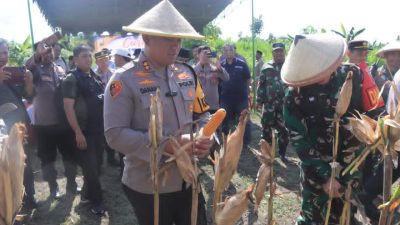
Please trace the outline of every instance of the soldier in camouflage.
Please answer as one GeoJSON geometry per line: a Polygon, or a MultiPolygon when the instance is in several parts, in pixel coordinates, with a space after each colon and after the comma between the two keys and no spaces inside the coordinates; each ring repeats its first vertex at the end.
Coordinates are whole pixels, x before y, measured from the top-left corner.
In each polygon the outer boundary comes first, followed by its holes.
{"type": "MultiPolygon", "coordinates": [[[[282,71],[282,80],[290,86],[285,96],[283,113],[285,124],[289,131],[290,138],[293,146],[301,161],[302,183],[302,195],[301,214],[296,223],[300,225],[323,224],[327,211],[327,203],[329,199],[329,185],[332,181],[332,209],[329,220],[329,224],[338,224],[344,203],[343,192],[349,183],[353,188],[353,193],[359,191],[360,172],[344,176],[340,173],[335,179],[331,180],[332,149],[334,138],[334,129],[332,120],[334,115],[339,93],[349,71],[353,71],[353,87],[351,101],[347,113],[343,118],[350,116],[349,112],[359,111],[365,112],[362,106],[363,76],[359,68],[353,64],[341,64],[344,55],[345,41],[327,34],[305,36],[297,36],[288,57],[288,61],[284,65],[282,71]],[[316,55],[320,58],[314,61],[310,60],[302,60],[316,55]]],[[[339,135],[339,149],[337,159],[340,172],[350,164],[358,154],[360,143],[346,130],[340,125],[339,135]]],[[[341,119],[341,125],[345,124],[345,119],[341,119]]]]}
{"type": "Polygon", "coordinates": [[[283,121],[282,110],[283,100],[287,86],[281,81],[280,72],[285,59],[285,45],[282,43],[274,43],[272,46],[272,50],[273,60],[264,65],[261,71],[261,75],[259,81],[259,85],[257,91],[257,103],[259,109],[262,105],[264,106],[261,120],[262,130],[262,138],[271,143],[271,128],[277,129],[278,133],[279,153],[282,161],[287,162],[285,155],[288,142],[288,135],[283,121]]]}

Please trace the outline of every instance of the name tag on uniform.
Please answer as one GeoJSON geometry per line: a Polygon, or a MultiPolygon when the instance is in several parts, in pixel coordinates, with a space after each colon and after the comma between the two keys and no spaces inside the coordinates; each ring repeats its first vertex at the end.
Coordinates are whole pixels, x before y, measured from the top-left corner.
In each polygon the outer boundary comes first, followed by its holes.
{"type": "Polygon", "coordinates": [[[189,81],[178,82],[179,87],[189,87],[194,86],[194,81],[193,80],[189,80],[189,81]]]}
{"type": "Polygon", "coordinates": [[[151,92],[155,92],[159,86],[150,86],[148,87],[144,87],[140,88],[140,93],[143,94],[149,93],[151,92]]]}
{"type": "Polygon", "coordinates": [[[235,68],[239,69],[243,69],[243,67],[241,66],[235,66],[235,68]]]}

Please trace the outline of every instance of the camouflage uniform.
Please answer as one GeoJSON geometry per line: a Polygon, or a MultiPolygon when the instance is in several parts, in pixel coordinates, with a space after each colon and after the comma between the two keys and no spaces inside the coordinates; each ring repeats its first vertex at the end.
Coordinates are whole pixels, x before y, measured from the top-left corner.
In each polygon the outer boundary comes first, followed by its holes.
{"type": "MultiPolygon", "coordinates": [[[[371,71],[372,74],[377,85],[380,91],[383,86],[388,80],[393,80],[393,77],[395,73],[395,71],[391,71],[390,73],[386,65],[382,66],[376,70],[371,71]]],[[[390,86],[388,85],[386,85],[383,92],[382,91],[382,96],[384,100],[385,103],[387,103],[388,96],[390,88],[390,86]]]]}
{"type": "MultiPolygon", "coordinates": [[[[348,112],[354,112],[354,110],[362,111],[361,103],[362,79],[362,74],[357,66],[350,64],[344,64],[337,69],[336,73],[326,85],[320,85],[316,84],[300,88],[291,88],[287,91],[285,100],[283,113],[286,127],[289,129],[289,133],[293,146],[301,161],[302,177],[302,211],[298,221],[298,225],[311,224],[323,224],[326,215],[328,196],[323,189],[323,185],[329,180],[331,172],[332,150],[334,138],[334,129],[332,121],[341,86],[344,82],[348,71],[353,71],[353,94],[348,112]]],[[[339,149],[337,161],[340,165],[339,170],[343,169],[357,156],[359,143],[350,133],[341,126],[339,136],[339,149]],[[347,152],[353,146],[355,150],[347,152]]],[[[340,216],[342,211],[343,203],[340,198],[335,198],[332,203],[332,208],[330,224],[338,224],[340,216]]],[[[356,173],[351,176],[339,176],[338,180],[345,188],[350,181],[355,190],[359,189],[358,186],[360,174],[356,173]]],[[[341,124],[345,123],[342,119],[341,124]]]]}
{"type": "Polygon", "coordinates": [[[264,106],[261,122],[262,126],[262,138],[266,140],[271,144],[271,128],[274,128],[278,131],[279,153],[282,157],[285,155],[287,144],[288,146],[288,134],[283,121],[282,108],[283,110],[283,101],[287,87],[282,81],[280,75],[282,64],[278,64],[271,61],[264,65],[262,69],[260,78],[259,82],[259,86],[257,90],[257,104],[263,104],[264,106]]]}

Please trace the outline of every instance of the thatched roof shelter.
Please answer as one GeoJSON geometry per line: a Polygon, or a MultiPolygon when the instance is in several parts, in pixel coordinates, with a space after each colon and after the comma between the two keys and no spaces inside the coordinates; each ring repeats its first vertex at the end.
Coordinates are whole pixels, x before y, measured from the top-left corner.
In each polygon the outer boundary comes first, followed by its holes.
{"type": "MultiPolygon", "coordinates": [[[[81,32],[88,34],[95,32],[99,34],[105,31],[110,33],[121,32],[121,27],[130,23],[159,2],[161,0],[32,0],[37,4],[47,20],[50,26],[54,28],[60,27],[64,33],[70,33],[74,34],[81,32]]],[[[170,0],[181,13],[189,20],[196,30],[201,31],[204,26],[215,18],[232,0],[170,0]]]]}

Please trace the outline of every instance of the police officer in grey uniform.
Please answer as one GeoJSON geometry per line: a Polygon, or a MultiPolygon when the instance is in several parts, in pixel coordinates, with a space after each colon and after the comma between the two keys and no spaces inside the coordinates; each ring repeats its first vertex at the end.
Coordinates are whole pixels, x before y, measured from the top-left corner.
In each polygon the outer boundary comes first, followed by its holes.
{"type": "MultiPolygon", "coordinates": [[[[144,50],[140,55],[137,63],[132,62],[117,70],[106,87],[104,112],[105,134],[108,144],[114,149],[124,154],[125,166],[122,181],[125,194],[132,205],[140,225],[146,225],[153,224],[153,189],[150,168],[150,154],[148,133],[150,96],[160,89],[163,106],[163,128],[165,137],[172,135],[186,124],[193,121],[193,115],[205,121],[209,119],[208,107],[204,99],[204,95],[196,78],[190,67],[175,61],[181,46],[181,38],[191,38],[200,39],[204,37],[198,34],[169,1],[163,0],[127,27],[123,27],[124,31],[142,33],[145,46],[144,50]]],[[[185,225],[190,224],[191,201],[191,187],[184,182],[175,164],[169,171],[169,175],[165,184],[159,186],[160,198],[160,209],[159,220],[161,225],[185,225]]],[[[213,143],[212,140],[198,139],[195,145],[197,157],[205,157],[213,143]]],[[[198,224],[206,224],[204,200],[200,194],[198,224]]],[[[161,156],[164,151],[171,154],[174,150],[168,141],[160,150],[158,159],[161,166],[165,162],[166,156],[161,156]]],[[[178,139],[181,144],[189,141],[188,130],[178,139]]]]}

